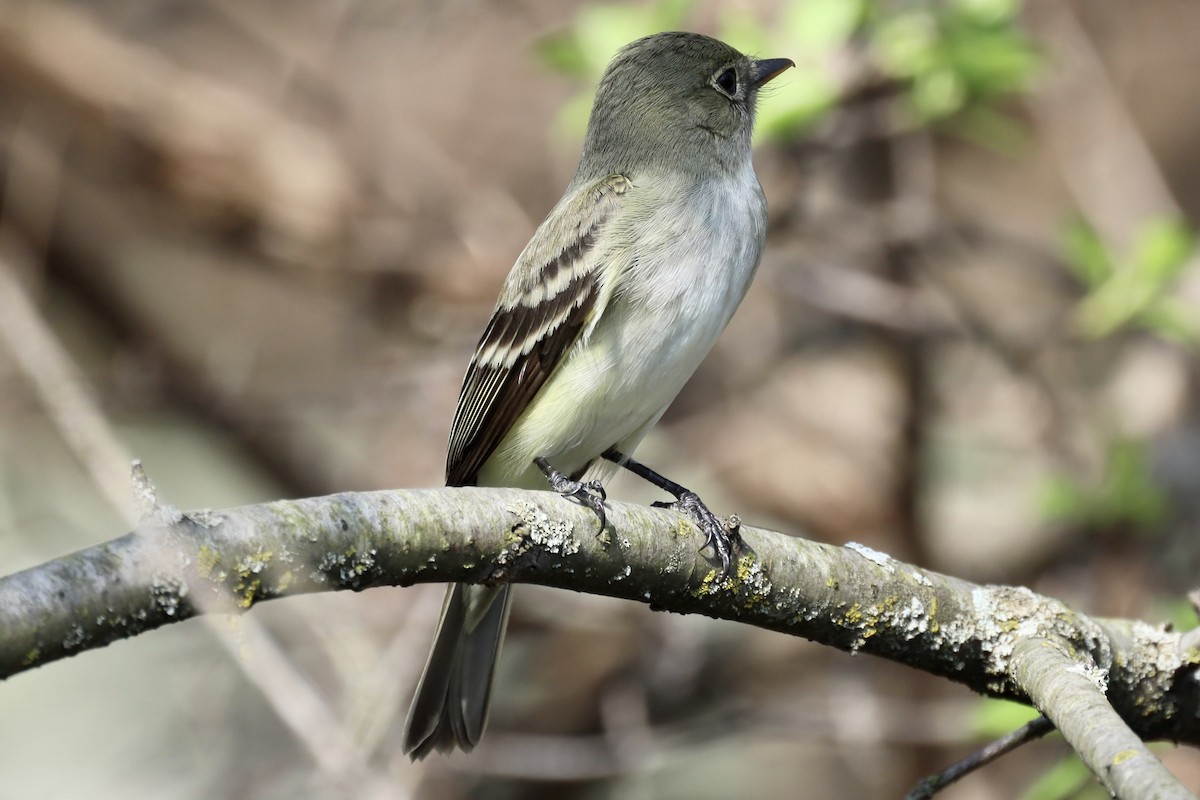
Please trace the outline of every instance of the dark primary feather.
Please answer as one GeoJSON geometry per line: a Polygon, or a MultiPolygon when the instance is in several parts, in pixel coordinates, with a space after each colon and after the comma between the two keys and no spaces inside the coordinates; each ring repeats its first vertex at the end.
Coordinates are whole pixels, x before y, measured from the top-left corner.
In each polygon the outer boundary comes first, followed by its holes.
{"type": "Polygon", "coordinates": [[[510,366],[481,364],[473,360],[464,382],[447,464],[447,485],[472,485],[476,475],[511,426],[552,372],[563,354],[582,330],[596,299],[596,275],[589,274],[573,279],[566,291],[541,305],[533,307],[520,306],[496,314],[488,328],[481,346],[497,343],[506,348],[524,339],[528,333],[566,310],[568,314],[558,325],[550,329],[510,366]]]}
{"type": "Polygon", "coordinates": [[[539,240],[554,237],[567,243],[536,270],[515,272],[509,279],[522,278],[521,287],[508,285],[479,343],[464,379],[449,442],[446,476],[447,486],[473,485],[481,468],[586,326],[601,294],[601,265],[582,263],[592,253],[599,230],[610,219],[613,207],[611,200],[625,191],[629,182],[619,176],[610,176],[582,192],[576,203],[569,204],[558,216],[587,222],[576,230],[564,232],[554,213],[542,224],[522,258],[538,255],[539,240]],[[543,296],[538,292],[562,282],[557,292],[543,296]]]}

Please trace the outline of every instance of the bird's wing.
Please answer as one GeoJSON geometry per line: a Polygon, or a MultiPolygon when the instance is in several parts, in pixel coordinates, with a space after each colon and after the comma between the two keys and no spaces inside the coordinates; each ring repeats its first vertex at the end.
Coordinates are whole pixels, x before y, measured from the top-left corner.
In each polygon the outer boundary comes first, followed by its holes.
{"type": "Polygon", "coordinates": [[[447,486],[473,485],[479,470],[591,320],[597,318],[613,291],[606,285],[605,265],[596,245],[603,227],[612,219],[631,183],[623,176],[613,175],[582,186],[564,198],[537,230],[508,277],[492,317],[478,345],[464,379],[450,437],[446,474],[447,486]]]}

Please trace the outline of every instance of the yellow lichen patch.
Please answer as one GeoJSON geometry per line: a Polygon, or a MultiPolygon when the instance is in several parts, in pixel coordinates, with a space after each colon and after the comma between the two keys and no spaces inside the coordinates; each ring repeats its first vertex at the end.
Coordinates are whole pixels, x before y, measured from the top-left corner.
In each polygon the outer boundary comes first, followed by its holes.
{"type": "Polygon", "coordinates": [[[240,595],[239,604],[242,608],[249,608],[253,605],[262,581],[256,578],[243,586],[239,585],[238,590],[240,595]]]}
{"type": "Polygon", "coordinates": [[[844,627],[859,629],[862,640],[876,635],[879,621],[880,609],[875,606],[864,608],[856,602],[843,615],[842,623],[844,627]]]}
{"type": "Polygon", "coordinates": [[[743,607],[749,610],[767,604],[773,590],[773,586],[766,573],[761,562],[751,553],[741,557],[737,565],[737,579],[739,586],[745,590],[746,598],[743,607]]]}
{"type": "Polygon", "coordinates": [[[210,578],[220,561],[220,556],[218,552],[207,545],[202,545],[199,550],[196,557],[196,565],[197,573],[203,578],[210,578]]]}
{"type": "Polygon", "coordinates": [[[1139,751],[1132,749],[1127,749],[1119,752],[1112,758],[1112,765],[1116,766],[1137,757],[1139,755],[1139,751]]]}
{"type": "Polygon", "coordinates": [[[747,580],[751,577],[751,572],[756,562],[752,554],[748,554],[737,561],[737,579],[743,582],[747,580]]]}
{"type": "Polygon", "coordinates": [[[252,555],[246,556],[239,560],[236,569],[238,580],[233,592],[237,595],[239,605],[243,608],[249,608],[261,594],[262,580],[260,576],[269,565],[274,558],[274,551],[259,549],[252,555]]]}
{"type": "Polygon", "coordinates": [[[703,579],[701,585],[693,594],[697,598],[709,596],[715,594],[718,589],[732,585],[728,579],[722,577],[719,571],[715,569],[710,569],[703,579]]]}
{"type": "Polygon", "coordinates": [[[23,665],[28,666],[36,664],[40,659],[40,648],[34,647],[25,656],[23,660],[23,665]]]}
{"type": "Polygon", "coordinates": [[[270,563],[274,558],[274,552],[269,550],[264,550],[260,548],[252,555],[243,557],[237,564],[237,574],[244,579],[262,572],[270,563]]]}
{"type": "Polygon", "coordinates": [[[928,620],[928,630],[932,633],[936,634],[940,632],[940,624],[936,617],[938,610],[938,603],[937,596],[933,595],[930,599],[929,604],[929,608],[927,616],[928,620]]]}

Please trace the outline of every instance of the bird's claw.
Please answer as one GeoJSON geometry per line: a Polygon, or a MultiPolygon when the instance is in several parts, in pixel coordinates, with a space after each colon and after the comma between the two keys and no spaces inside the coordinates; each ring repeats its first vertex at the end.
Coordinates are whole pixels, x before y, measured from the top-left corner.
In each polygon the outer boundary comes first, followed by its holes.
{"type": "Polygon", "coordinates": [[[552,490],[558,493],[565,498],[573,499],[590,508],[597,514],[600,524],[600,532],[605,529],[607,522],[604,504],[607,498],[606,492],[600,480],[578,481],[570,478],[552,467],[543,459],[537,459],[535,463],[541,468],[552,490]]]}
{"type": "Polygon", "coordinates": [[[607,497],[605,489],[599,480],[593,480],[582,482],[568,479],[572,485],[562,490],[558,490],[563,497],[575,499],[593,510],[599,518],[599,529],[602,533],[607,523],[604,503],[607,497]]]}
{"type": "Polygon", "coordinates": [[[740,533],[740,519],[735,515],[731,515],[727,520],[722,520],[711,512],[695,492],[688,490],[682,493],[675,502],[655,502],[654,506],[672,509],[689,517],[705,535],[705,543],[701,549],[712,548],[713,554],[721,563],[722,575],[728,577],[732,572],[733,559],[742,548],[743,543],[740,533]]]}

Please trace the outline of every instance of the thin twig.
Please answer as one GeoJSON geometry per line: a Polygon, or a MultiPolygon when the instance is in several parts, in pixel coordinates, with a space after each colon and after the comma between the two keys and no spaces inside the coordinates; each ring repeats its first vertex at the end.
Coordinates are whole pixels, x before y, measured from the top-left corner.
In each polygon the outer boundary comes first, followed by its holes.
{"type": "MultiPolygon", "coordinates": [[[[138,521],[127,471],[131,458],[90,393],[87,383],[17,280],[9,257],[0,256],[0,337],[35,390],[41,404],[71,450],[108,503],[132,526],[138,521]]],[[[240,639],[232,634],[220,617],[205,615],[204,621],[252,686],[256,687],[322,770],[344,776],[347,770],[360,770],[367,757],[357,750],[321,694],[295,668],[260,622],[249,617],[242,619],[240,639]],[[250,642],[255,663],[251,665],[242,655],[244,642],[250,642]]],[[[204,603],[205,596],[199,595],[192,602],[204,603]]]]}
{"type": "Polygon", "coordinates": [[[905,800],[927,800],[944,788],[1021,746],[1029,742],[1040,738],[1054,730],[1053,724],[1044,716],[1040,716],[1020,728],[992,742],[943,771],[925,778],[905,796],[905,800]]]}

